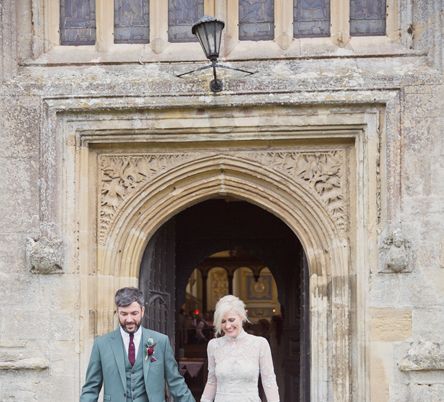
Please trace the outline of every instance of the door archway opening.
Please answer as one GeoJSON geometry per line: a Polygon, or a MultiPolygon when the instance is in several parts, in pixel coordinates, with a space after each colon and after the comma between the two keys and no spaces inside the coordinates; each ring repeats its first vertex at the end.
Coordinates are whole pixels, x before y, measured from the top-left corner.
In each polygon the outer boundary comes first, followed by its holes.
{"type": "Polygon", "coordinates": [[[309,401],[310,385],[310,349],[309,276],[307,260],[300,241],[285,223],[272,214],[259,207],[247,202],[231,198],[207,200],[194,205],[175,215],[160,227],[150,239],[143,255],[139,278],[139,285],[146,295],[146,308],[145,325],[168,334],[175,345],[176,355],[182,370],[196,398],[200,397],[206,377],[205,357],[206,353],[206,343],[212,335],[212,317],[215,301],[225,294],[234,294],[242,298],[248,307],[251,324],[246,327],[250,332],[267,337],[270,342],[282,401],[309,401]]]}

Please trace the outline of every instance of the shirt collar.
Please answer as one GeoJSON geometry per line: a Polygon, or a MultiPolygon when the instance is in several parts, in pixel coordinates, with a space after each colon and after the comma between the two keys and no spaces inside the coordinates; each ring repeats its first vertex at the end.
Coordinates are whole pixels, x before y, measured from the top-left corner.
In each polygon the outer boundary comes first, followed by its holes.
{"type": "MultiPolygon", "coordinates": [[[[134,341],[140,340],[140,337],[142,333],[142,326],[140,326],[136,332],[134,334],[134,341]]],[[[121,326],[119,327],[122,338],[128,340],[129,343],[129,333],[123,330],[123,328],[121,326]]]]}

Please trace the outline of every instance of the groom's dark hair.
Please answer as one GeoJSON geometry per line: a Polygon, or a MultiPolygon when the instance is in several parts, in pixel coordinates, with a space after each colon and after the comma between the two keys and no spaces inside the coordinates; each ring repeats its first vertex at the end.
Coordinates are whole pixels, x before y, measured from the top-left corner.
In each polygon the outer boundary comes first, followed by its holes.
{"type": "Polygon", "coordinates": [[[136,302],[142,307],[144,307],[144,297],[142,291],[137,288],[133,287],[125,287],[118,290],[115,295],[115,303],[117,307],[125,307],[130,305],[134,302],[136,302]]]}

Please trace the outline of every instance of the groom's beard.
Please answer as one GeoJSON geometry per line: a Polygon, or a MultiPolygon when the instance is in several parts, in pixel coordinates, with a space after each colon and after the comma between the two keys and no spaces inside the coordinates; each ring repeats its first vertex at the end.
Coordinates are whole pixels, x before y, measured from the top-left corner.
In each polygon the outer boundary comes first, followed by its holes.
{"type": "Polygon", "coordinates": [[[134,321],[134,319],[131,323],[127,323],[125,319],[123,322],[120,319],[120,325],[125,332],[129,333],[133,333],[137,332],[137,331],[141,325],[141,321],[134,321]]]}

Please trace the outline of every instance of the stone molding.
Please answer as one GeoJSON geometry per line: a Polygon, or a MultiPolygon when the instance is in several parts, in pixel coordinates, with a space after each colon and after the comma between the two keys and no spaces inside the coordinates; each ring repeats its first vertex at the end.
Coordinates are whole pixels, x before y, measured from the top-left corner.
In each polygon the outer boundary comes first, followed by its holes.
{"type": "Polygon", "coordinates": [[[444,348],[442,343],[421,340],[414,342],[412,342],[406,356],[401,360],[398,366],[400,371],[408,372],[411,371],[425,371],[444,370],[444,348]]]}
{"type": "MultiPolygon", "coordinates": [[[[326,208],[339,231],[343,233],[347,230],[347,185],[344,175],[346,155],[344,150],[297,152],[290,151],[250,152],[241,151],[237,153],[241,158],[254,160],[301,183],[312,191],[326,208]]],[[[185,162],[190,161],[198,157],[215,155],[215,153],[202,153],[191,153],[161,153],[139,154],[103,154],[99,156],[99,176],[100,190],[98,233],[98,239],[100,244],[104,245],[109,230],[115,216],[126,200],[142,188],[144,184],[163,173],[185,162]]]]}
{"type": "Polygon", "coordinates": [[[32,273],[37,274],[59,274],[63,273],[64,250],[63,243],[60,239],[50,239],[46,237],[41,237],[36,240],[32,238],[27,238],[26,245],[26,255],[29,268],[32,273]]]}

